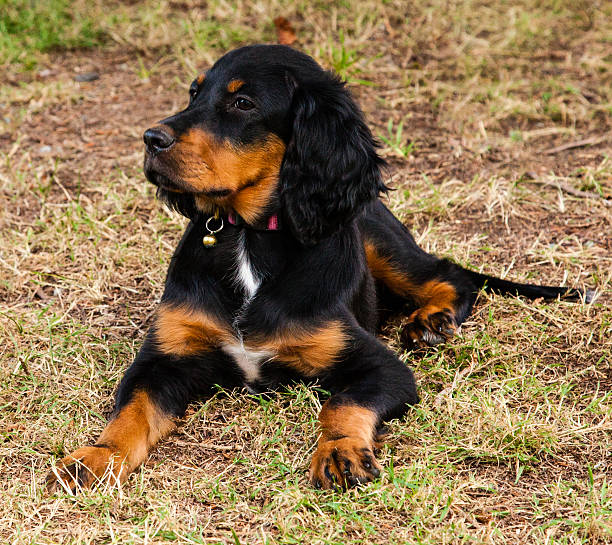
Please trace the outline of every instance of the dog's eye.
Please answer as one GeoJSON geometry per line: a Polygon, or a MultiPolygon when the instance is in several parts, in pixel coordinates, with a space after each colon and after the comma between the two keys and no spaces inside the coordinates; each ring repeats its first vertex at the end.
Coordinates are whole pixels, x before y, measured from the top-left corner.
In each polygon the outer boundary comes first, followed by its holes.
{"type": "Polygon", "coordinates": [[[245,98],[241,97],[239,97],[234,101],[233,106],[241,110],[245,111],[253,109],[256,106],[251,101],[245,98]]]}
{"type": "Polygon", "coordinates": [[[190,103],[195,98],[198,92],[198,85],[197,81],[194,81],[191,85],[189,89],[190,103]]]}

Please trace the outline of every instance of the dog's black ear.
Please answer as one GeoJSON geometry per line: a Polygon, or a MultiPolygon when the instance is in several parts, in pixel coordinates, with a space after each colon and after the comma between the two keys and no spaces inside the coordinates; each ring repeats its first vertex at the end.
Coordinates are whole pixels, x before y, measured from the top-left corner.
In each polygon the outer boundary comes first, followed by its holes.
{"type": "Polygon", "coordinates": [[[292,132],[285,154],[280,174],[280,189],[285,223],[289,225],[297,239],[303,244],[310,245],[331,234],[354,218],[367,203],[375,199],[387,189],[383,182],[380,170],[384,162],[376,153],[377,144],[364,121],[362,113],[339,78],[329,72],[323,72],[316,81],[304,83],[298,81],[295,85],[291,109],[293,115],[292,132]]]}

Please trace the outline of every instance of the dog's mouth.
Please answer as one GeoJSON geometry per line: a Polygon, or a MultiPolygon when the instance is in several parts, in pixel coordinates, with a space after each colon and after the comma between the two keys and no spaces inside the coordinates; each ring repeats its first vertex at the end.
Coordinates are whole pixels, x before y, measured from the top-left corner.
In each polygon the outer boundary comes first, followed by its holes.
{"type": "Polygon", "coordinates": [[[168,177],[161,173],[153,170],[145,170],[145,175],[148,180],[160,189],[171,192],[176,193],[185,193],[186,191],[182,185],[172,180],[168,177]]]}
{"type": "Polygon", "coordinates": [[[215,201],[224,199],[232,195],[233,191],[229,189],[215,189],[199,191],[195,191],[186,187],[186,185],[179,181],[175,181],[164,175],[158,172],[152,172],[147,174],[146,175],[147,179],[160,189],[173,193],[186,194],[191,194],[195,196],[201,197],[215,201]]]}
{"type": "Polygon", "coordinates": [[[162,190],[172,193],[190,194],[212,200],[222,200],[231,195],[234,191],[226,188],[194,189],[191,185],[175,175],[165,172],[164,164],[158,166],[156,159],[145,152],[144,171],[147,180],[162,190]]]}

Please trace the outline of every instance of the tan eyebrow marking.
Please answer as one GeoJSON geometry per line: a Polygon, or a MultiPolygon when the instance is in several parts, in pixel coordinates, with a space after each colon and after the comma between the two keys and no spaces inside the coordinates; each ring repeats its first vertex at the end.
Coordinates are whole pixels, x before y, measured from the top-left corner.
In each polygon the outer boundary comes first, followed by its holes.
{"type": "Polygon", "coordinates": [[[239,79],[235,79],[233,80],[232,80],[228,83],[227,88],[228,92],[233,93],[235,92],[242,87],[245,83],[243,80],[239,79]]]}
{"type": "Polygon", "coordinates": [[[203,73],[199,75],[196,80],[198,85],[201,85],[206,77],[204,73],[203,73]]]}

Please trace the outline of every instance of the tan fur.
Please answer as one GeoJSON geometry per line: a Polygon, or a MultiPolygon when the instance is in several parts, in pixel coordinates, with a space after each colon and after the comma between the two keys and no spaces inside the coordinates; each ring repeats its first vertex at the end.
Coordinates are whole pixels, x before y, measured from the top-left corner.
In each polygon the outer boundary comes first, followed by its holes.
{"type": "Polygon", "coordinates": [[[161,305],[157,312],[155,320],[155,336],[159,349],[168,355],[185,356],[205,352],[217,347],[231,336],[227,328],[216,320],[202,312],[182,307],[167,305],[161,305]]]}
{"type": "Polygon", "coordinates": [[[331,321],[326,324],[313,330],[291,330],[264,340],[258,341],[249,340],[248,344],[258,348],[273,351],[276,355],[276,359],[288,364],[297,371],[307,376],[314,376],[335,363],[349,340],[340,321],[331,321]]]}
{"type": "Polygon", "coordinates": [[[376,247],[371,243],[365,240],[364,247],[368,266],[374,278],[381,281],[396,294],[404,296],[413,296],[417,291],[419,286],[411,281],[405,274],[393,267],[388,258],[380,255],[376,247]]]}
{"type": "Polygon", "coordinates": [[[336,407],[331,407],[327,401],[323,406],[319,415],[319,423],[322,436],[320,441],[324,441],[334,437],[342,436],[358,438],[367,443],[373,443],[375,434],[375,429],[378,419],[377,414],[373,411],[364,407],[353,405],[343,405],[336,407]]]}
{"type": "Polygon", "coordinates": [[[443,281],[429,280],[422,285],[419,299],[426,303],[431,308],[430,315],[441,310],[452,310],[457,297],[456,289],[448,283],[443,281]]]}
{"type": "Polygon", "coordinates": [[[248,222],[255,221],[268,202],[277,185],[281,164],[285,151],[285,147],[281,139],[275,135],[269,135],[266,140],[255,145],[241,147],[234,147],[227,142],[220,142],[211,135],[200,129],[191,129],[181,136],[167,156],[168,167],[185,186],[185,190],[202,194],[196,196],[196,205],[204,211],[208,212],[212,201],[223,208],[233,209],[248,222]],[[203,193],[216,190],[230,190],[231,194],[225,197],[212,199],[203,193]]]}
{"type": "Polygon", "coordinates": [[[444,281],[430,280],[422,284],[415,283],[406,275],[393,266],[387,258],[379,254],[377,248],[370,241],[365,241],[364,246],[368,265],[374,278],[381,281],[392,291],[400,296],[411,297],[417,304],[432,306],[430,313],[437,312],[434,308],[439,309],[452,309],[457,296],[456,291],[452,285],[444,281]]]}
{"type": "Polygon", "coordinates": [[[175,426],[173,419],[164,413],[151,399],[147,393],[140,391],[134,394],[131,401],[111,420],[103,431],[96,446],[89,446],[78,449],[58,462],[57,472],[51,473],[47,479],[47,487],[51,490],[60,490],[66,487],[75,490],[79,484],[85,487],[93,486],[98,479],[112,476],[115,482],[124,482],[130,473],[145,461],[151,448],[163,437],[167,435],[175,426]]]}
{"type": "MultiPolygon", "coordinates": [[[[269,351],[275,354],[274,358],[290,365],[299,372],[309,376],[314,376],[337,361],[348,341],[348,337],[340,321],[331,321],[315,329],[288,329],[284,332],[262,339],[253,338],[245,339],[245,347],[252,349],[269,351]]],[[[236,341],[229,327],[219,322],[201,311],[168,305],[162,305],[157,312],[155,323],[155,337],[160,350],[170,355],[185,356],[208,351],[221,346],[224,343],[232,343],[236,341]]]]}
{"type": "Polygon", "coordinates": [[[239,79],[233,79],[228,83],[227,88],[228,92],[233,93],[239,90],[245,83],[243,80],[239,79]]]}
{"type": "Polygon", "coordinates": [[[379,474],[382,468],[375,458],[373,452],[375,444],[375,433],[378,420],[377,414],[372,410],[355,405],[346,405],[335,407],[326,402],[319,415],[319,422],[321,435],[310,466],[309,477],[314,484],[323,488],[346,487],[351,486],[351,479],[355,483],[366,483],[379,474]],[[370,464],[369,468],[363,464],[365,458],[370,464]]]}
{"type": "Polygon", "coordinates": [[[100,436],[98,443],[108,445],[117,449],[120,457],[126,466],[127,472],[131,472],[145,460],[151,447],[172,430],[175,425],[172,419],[161,411],[154,403],[145,392],[136,392],[130,402],[122,408],[118,415],[111,420],[100,436]]]}

